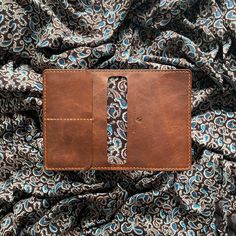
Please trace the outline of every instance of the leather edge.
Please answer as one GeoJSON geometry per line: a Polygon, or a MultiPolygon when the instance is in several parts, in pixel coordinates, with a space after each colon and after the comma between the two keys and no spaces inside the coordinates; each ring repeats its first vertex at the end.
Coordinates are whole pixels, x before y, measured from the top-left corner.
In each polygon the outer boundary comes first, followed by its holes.
{"type": "Polygon", "coordinates": [[[46,170],[50,170],[50,168],[48,168],[47,163],[47,144],[46,146],[47,141],[46,128],[47,128],[46,121],[46,111],[47,113],[46,108],[47,98],[46,93],[47,95],[46,75],[47,71],[43,71],[43,165],[46,170]]]}

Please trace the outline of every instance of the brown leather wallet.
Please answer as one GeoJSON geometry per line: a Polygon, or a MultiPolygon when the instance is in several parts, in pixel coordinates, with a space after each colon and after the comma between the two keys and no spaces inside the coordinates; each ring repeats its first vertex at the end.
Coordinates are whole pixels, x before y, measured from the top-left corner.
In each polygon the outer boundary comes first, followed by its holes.
{"type": "Polygon", "coordinates": [[[192,75],[190,70],[151,70],[147,69],[133,70],[107,70],[91,69],[89,70],[45,70],[43,74],[44,89],[43,94],[43,109],[44,167],[48,170],[86,170],[90,169],[105,170],[154,170],[177,171],[191,169],[191,93],[192,75]]]}

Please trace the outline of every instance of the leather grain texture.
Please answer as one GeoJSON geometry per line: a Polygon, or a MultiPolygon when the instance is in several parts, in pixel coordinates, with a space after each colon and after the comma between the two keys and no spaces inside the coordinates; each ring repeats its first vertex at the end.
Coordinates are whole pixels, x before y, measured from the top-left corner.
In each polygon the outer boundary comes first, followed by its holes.
{"type": "Polygon", "coordinates": [[[191,96],[192,78],[191,71],[187,70],[92,70],[45,70],[43,74],[44,80],[43,104],[44,142],[44,168],[50,170],[86,170],[90,169],[111,170],[154,170],[177,171],[191,169],[191,96]],[[107,81],[110,76],[123,76],[127,78],[128,84],[128,114],[127,147],[127,162],[123,164],[109,164],[107,158],[107,81]]]}

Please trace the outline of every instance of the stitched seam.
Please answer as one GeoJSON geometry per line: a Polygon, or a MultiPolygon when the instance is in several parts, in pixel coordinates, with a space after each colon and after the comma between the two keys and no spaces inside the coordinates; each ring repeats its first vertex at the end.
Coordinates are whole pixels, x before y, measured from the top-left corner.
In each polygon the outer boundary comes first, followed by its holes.
{"type": "MultiPolygon", "coordinates": [[[[119,170],[136,170],[134,169],[143,170],[154,170],[158,171],[165,170],[175,171],[182,170],[187,170],[189,168],[188,166],[179,168],[157,168],[135,167],[132,166],[128,167],[106,167],[94,166],[91,168],[99,170],[99,169],[103,169],[112,170],[110,169],[119,170]]],[[[88,170],[90,169],[75,167],[58,168],[50,168],[46,167],[47,170],[88,170]]]]}
{"type": "Polygon", "coordinates": [[[58,121],[56,120],[61,121],[59,120],[65,121],[63,120],[68,121],[91,121],[94,119],[90,118],[46,118],[47,121],[58,121]]]}
{"type": "Polygon", "coordinates": [[[187,117],[188,133],[188,147],[189,151],[188,160],[188,167],[190,170],[191,166],[191,152],[192,154],[191,145],[192,147],[191,138],[191,86],[192,88],[191,81],[191,77],[189,72],[188,74],[188,108],[187,117]]]}
{"type": "Polygon", "coordinates": [[[47,145],[46,136],[47,138],[46,129],[46,111],[47,113],[46,109],[47,97],[46,99],[47,90],[46,85],[47,87],[46,78],[46,73],[44,73],[43,76],[44,89],[43,90],[43,96],[44,100],[43,105],[43,119],[44,125],[43,123],[44,128],[43,135],[44,143],[43,141],[44,145],[45,165],[47,168],[47,147],[46,143],[47,145]]]}
{"type": "Polygon", "coordinates": [[[75,73],[82,72],[89,72],[87,71],[96,72],[102,72],[100,73],[107,72],[162,72],[179,73],[185,73],[189,74],[189,71],[191,70],[174,70],[176,69],[170,70],[160,70],[152,69],[154,70],[146,69],[136,70],[132,69],[128,70],[118,70],[120,69],[115,70],[93,69],[76,69],[72,70],[66,69],[59,70],[55,69],[47,69],[44,71],[44,75],[45,74],[49,72],[60,72],[58,73],[71,72],[75,73]]]}
{"type": "Polygon", "coordinates": [[[51,69],[47,69],[43,74],[43,78],[44,84],[45,86],[43,95],[44,101],[44,106],[43,104],[44,112],[43,118],[44,120],[44,142],[44,146],[45,153],[44,151],[45,159],[45,165],[46,169],[51,170],[83,170],[87,168],[70,167],[60,168],[48,168],[47,165],[47,161],[46,140],[46,88],[46,76],[47,72],[85,72],[89,71],[100,72],[150,72],[157,72],[157,71],[161,72],[180,73],[184,73],[188,74],[188,106],[187,112],[188,124],[188,147],[189,151],[188,160],[188,165],[187,167],[175,168],[154,168],[136,167],[130,166],[132,167],[104,167],[94,166],[91,168],[105,169],[112,170],[110,169],[115,169],[120,170],[125,169],[136,170],[134,169],[145,170],[172,170],[174,171],[190,169],[191,167],[191,122],[191,77],[190,70],[155,70],[157,69],[152,70],[148,69],[134,70],[133,69],[127,70],[114,70],[90,69],[64,70],[51,69]]]}
{"type": "MultiPolygon", "coordinates": [[[[86,169],[90,170],[91,169],[94,162],[94,150],[93,146],[94,142],[94,119],[91,120],[93,120],[92,123],[92,132],[91,136],[92,134],[91,143],[92,147],[91,148],[91,155],[90,166],[86,169]]],[[[94,118],[94,78],[90,79],[92,80],[92,115],[94,118]]]]}

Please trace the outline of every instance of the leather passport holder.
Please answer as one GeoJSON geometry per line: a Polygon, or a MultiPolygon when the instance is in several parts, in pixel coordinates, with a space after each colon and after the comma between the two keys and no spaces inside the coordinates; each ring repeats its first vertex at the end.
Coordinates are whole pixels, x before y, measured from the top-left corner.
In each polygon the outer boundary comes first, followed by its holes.
{"type": "Polygon", "coordinates": [[[86,170],[90,169],[105,170],[153,170],[176,171],[191,169],[191,96],[192,78],[191,71],[187,70],[106,70],[91,69],[89,70],[45,70],[43,74],[44,89],[43,94],[43,127],[44,149],[44,167],[48,170],[86,170]]]}

